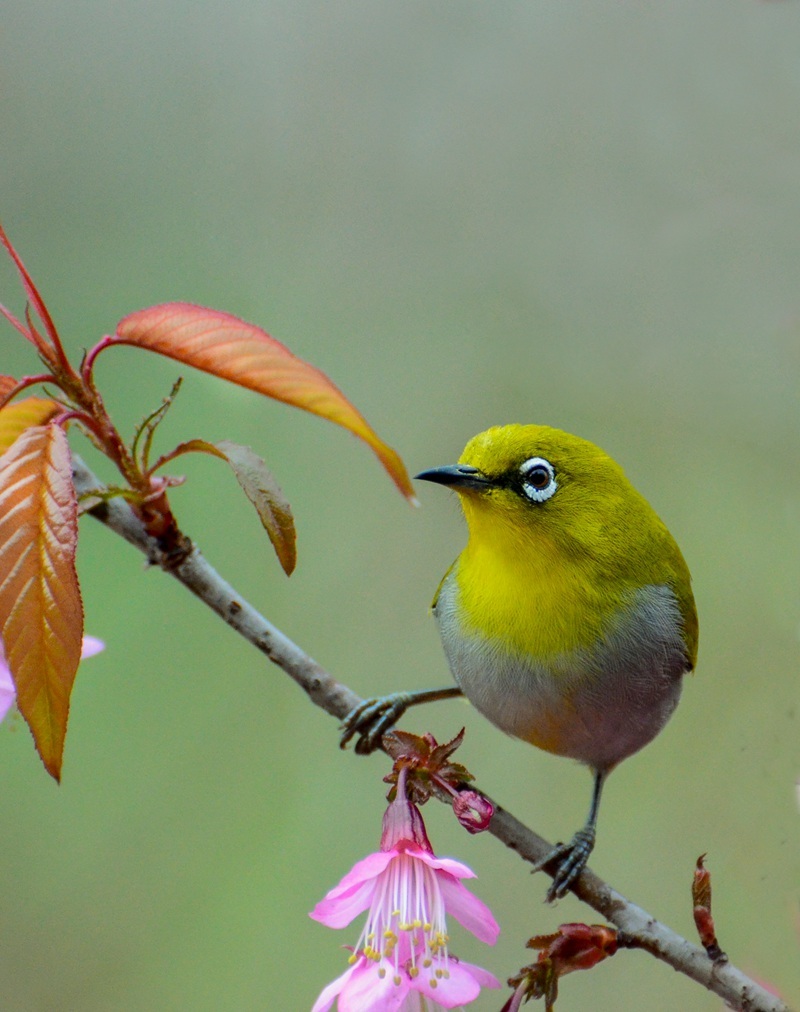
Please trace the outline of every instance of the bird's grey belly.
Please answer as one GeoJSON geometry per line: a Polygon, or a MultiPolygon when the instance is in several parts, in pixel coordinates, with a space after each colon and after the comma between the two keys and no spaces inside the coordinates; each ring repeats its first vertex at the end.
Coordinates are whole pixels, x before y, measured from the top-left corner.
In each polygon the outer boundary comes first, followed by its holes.
{"type": "Polygon", "coordinates": [[[456,581],[452,573],[441,587],[434,613],[455,681],[477,709],[502,730],[552,752],[577,759],[596,769],[607,770],[643,747],[659,733],[675,709],[680,696],[683,674],[688,670],[678,605],[668,586],[647,586],[632,595],[630,607],[602,641],[591,648],[578,650],[537,661],[510,652],[502,643],[466,632],[458,616],[456,581]]]}

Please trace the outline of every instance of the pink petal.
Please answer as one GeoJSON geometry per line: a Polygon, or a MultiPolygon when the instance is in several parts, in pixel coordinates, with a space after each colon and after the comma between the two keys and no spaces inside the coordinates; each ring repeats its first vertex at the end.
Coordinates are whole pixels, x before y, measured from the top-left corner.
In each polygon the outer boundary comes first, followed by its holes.
{"type": "Polygon", "coordinates": [[[309,916],[313,919],[331,928],[342,928],[350,924],[353,919],[367,909],[371,904],[375,888],[373,880],[354,885],[348,892],[333,896],[333,891],[317,904],[309,916]]]}
{"type": "Polygon", "coordinates": [[[444,1007],[435,1002],[431,1003],[426,997],[415,991],[409,991],[399,1012],[438,1012],[444,1007]]]}
{"type": "Polygon", "coordinates": [[[418,856],[433,869],[437,871],[443,871],[453,876],[458,879],[467,878],[476,878],[475,873],[467,866],[462,863],[450,858],[442,858],[420,852],[418,856]]]}
{"type": "Polygon", "coordinates": [[[458,964],[461,968],[466,969],[478,982],[482,988],[487,988],[496,989],[502,986],[500,981],[492,974],[483,968],[473,964],[462,961],[458,964]]]}
{"type": "Polygon", "coordinates": [[[351,870],[342,878],[340,882],[329,891],[325,898],[337,896],[366,881],[372,880],[380,874],[397,855],[393,850],[385,852],[377,852],[369,855],[355,864],[351,870]]]}
{"type": "Polygon", "coordinates": [[[431,978],[431,974],[422,970],[413,983],[413,988],[445,1008],[451,1008],[471,1002],[477,998],[482,987],[476,978],[470,971],[471,967],[452,959],[448,963],[449,976],[445,978],[431,978]]]}
{"type": "Polygon", "coordinates": [[[436,871],[445,871],[457,878],[476,878],[475,874],[469,867],[454,859],[438,857],[434,854],[421,848],[414,843],[406,842],[403,846],[398,848],[413,858],[417,858],[436,871]]]}
{"type": "Polygon", "coordinates": [[[355,973],[358,968],[357,964],[349,967],[342,975],[324,988],[317,999],[311,1011],[312,1012],[327,1012],[332,1006],[334,1001],[351,976],[355,973]]]}
{"type": "Polygon", "coordinates": [[[340,994],[338,1002],[338,1012],[396,1012],[400,1009],[409,990],[410,982],[406,974],[402,972],[400,985],[395,983],[390,968],[383,977],[379,977],[377,965],[362,958],[357,966],[358,972],[353,974],[340,994]]]}
{"type": "Polygon", "coordinates": [[[15,698],[15,686],[9,669],[2,656],[1,647],[0,650],[0,720],[3,719],[14,702],[15,698]]]}
{"type": "Polygon", "coordinates": [[[455,878],[442,874],[438,879],[447,912],[480,940],[491,945],[495,944],[499,933],[499,926],[487,906],[455,878]]]}
{"type": "Polygon", "coordinates": [[[337,928],[346,926],[359,914],[368,908],[371,902],[375,879],[397,855],[394,851],[372,853],[360,861],[326,895],[316,906],[309,916],[330,927],[337,928]]]}
{"type": "Polygon", "coordinates": [[[95,655],[105,649],[105,643],[98,638],[87,635],[83,637],[81,657],[84,659],[95,655]]]}

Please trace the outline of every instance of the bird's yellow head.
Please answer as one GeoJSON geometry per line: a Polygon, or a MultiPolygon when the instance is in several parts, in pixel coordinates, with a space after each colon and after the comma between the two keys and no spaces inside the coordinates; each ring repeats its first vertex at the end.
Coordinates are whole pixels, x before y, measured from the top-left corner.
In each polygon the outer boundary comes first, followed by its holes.
{"type": "Polygon", "coordinates": [[[689,573],[676,543],[649,504],[631,485],[620,466],[599,447],[577,436],[544,425],[510,425],[493,427],[471,439],[457,464],[425,471],[417,477],[453,487],[459,494],[470,532],[468,551],[491,554],[499,565],[543,571],[568,568],[575,576],[620,592],[650,584],[671,584],[682,603],[689,596],[689,573]]]}

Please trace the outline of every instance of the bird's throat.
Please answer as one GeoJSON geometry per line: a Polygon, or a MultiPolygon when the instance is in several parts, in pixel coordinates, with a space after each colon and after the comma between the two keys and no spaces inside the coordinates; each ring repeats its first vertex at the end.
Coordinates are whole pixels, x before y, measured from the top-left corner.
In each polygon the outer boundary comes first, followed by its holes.
{"type": "Polygon", "coordinates": [[[586,560],[579,566],[574,559],[565,558],[556,545],[546,537],[538,538],[535,546],[515,544],[511,538],[502,539],[502,532],[495,531],[492,540],[473,536],[457,562],[455,572],[460,608],[465,626],[475,632],[503,643],[512,651],[543,658],[592,647],[604,636],[624,606],[624,594],[611,589],[607,581],[587,567],[586,560]]]}

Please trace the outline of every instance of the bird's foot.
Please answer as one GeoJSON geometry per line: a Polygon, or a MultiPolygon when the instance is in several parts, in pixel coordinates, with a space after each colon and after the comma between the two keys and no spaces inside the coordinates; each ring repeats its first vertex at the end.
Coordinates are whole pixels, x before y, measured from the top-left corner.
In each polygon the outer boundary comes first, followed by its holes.
{"type": "Polygon", "coordinates": [[[551,903],[565,895],[580,876],[586,865],[595,843],[595,830],[593,826],[586,826],[575,834],[569,844],[559,843],[540,861],[534,866],[534,871],[547,870],[554,875],[546,896],[546,902],[551,903]]]}
{"type": "Polygon", "coordinates": [[[358,735],[354,751],[359,754],[368,754],[380,747],[383,734],[387,731],[402,717],[412,700],[412,694],[407,692],[399,692],[365,700],[351,711],[344,719],[341,725],[340,747],[344,749],[352,738],[358,735]]]}

